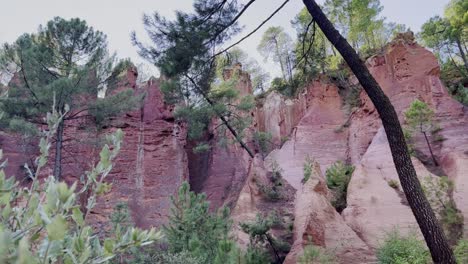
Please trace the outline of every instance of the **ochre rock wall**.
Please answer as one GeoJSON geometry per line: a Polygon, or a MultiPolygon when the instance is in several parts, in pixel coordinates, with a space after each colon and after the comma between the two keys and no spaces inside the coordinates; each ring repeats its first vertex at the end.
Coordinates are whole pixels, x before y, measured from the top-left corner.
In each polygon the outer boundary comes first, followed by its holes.
{"type": "MultiPolygon", "coordinates": [[[[69,183],[79,180],[82,175],[98,162],[99,154],[105,135],[114,131],[119,128],[123,130],[125,135],[121,150],[113,164],[113,168],[106,181],[112,184],[112,190],[98,200],[97,205],[89,216],[88,221],[104,229],[109,226],[109,217],[116,205],[123,202],[128,204],[132,218],[136,225],[140,227],[158,227],[166,222],[170,207],[170,196],[174,194],[182,182],[188,179],[188,164],[186,152],[184,148],[186,143],[186,129],[185,124],[175,121],[172,115],[173,107],[164,103],[158,80],[152,79],[141,87],[137,86],[136,82],[137,72],[131,68],[116,90],[133,89],[136,94],[145,94],[144,100],[140,108],[115,118],[103,129],[97,130],[92,119],[86,117],[86,112],[81,113],[82,117],[67,122],[64,132],[63,163],[63,179],[69,183]]],[[[37,147],[33,146],[30,152],[22,151],[19,144],[21,137],[0,132],[0,148],[4,149],[6,158],[11,162],[7,170],[7,175],[16,175],[19,180],[25,175],[20,166],[30,158],[34,158],[37,153],[37,147]]],[[[43,171],[43,176],[52,175],[54,149],[52,144],[48,165],[43,171]]],[[[81,197],[82,201],[86,202],[86,197],[81,197]]]]}

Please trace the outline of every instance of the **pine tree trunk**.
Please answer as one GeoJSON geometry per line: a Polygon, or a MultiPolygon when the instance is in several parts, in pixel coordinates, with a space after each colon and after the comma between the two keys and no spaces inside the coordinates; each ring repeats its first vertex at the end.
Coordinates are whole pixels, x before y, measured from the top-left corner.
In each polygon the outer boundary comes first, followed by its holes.
{"type": "Polygon", "coordinates": [[[468,70],[468,60],[465,53],[460,40],[459,38],[456,38],[456,42],[459,50],[460,52],[460,54],[464,63],[465,69],[467,72],[468,70]]]}
{"type": "Polygon", "coordinates": [[[64,122],[65,121],[61,120],[57,128],[56,134],[55,153],[55,158],[53,175],[57,181],[61,179],[62,173],[62,153],[63,140],[64,122]]]}
{"type": "Polygon", "coordinates": [[[429,141],[427,136],[426,132],[422,132],[424,136],[430,152],[431,157],[435,166],[439,166],[437,161],[434,155],[429,141]]]}
{"type": "Polygon", "coordinates": [[[357,78],[376,108],[379,114],[386,132],[394,163],[403,189],[409,204],[415,217],[431,253],[434,263],[456,263],[454,256],[441,227],[427,199],[424,194],[417,176],[409,154],[400,123],[396,112],[388,97],[385,95],[380,87],[356,52],[334,27],[314,0],[302,0],[312,16],[325,35],[341,54],[357,78]]]}

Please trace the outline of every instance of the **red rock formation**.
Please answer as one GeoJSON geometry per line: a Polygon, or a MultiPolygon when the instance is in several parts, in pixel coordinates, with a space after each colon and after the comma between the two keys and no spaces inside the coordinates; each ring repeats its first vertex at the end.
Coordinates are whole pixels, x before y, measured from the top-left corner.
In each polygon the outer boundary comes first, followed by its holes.
{"type": "MultiPolygon", "coordinates": [[[[217,208],[225,204],[232,206],[234,205],[247,177],[250,168],[251,160],[247,152],[237,143],[229,143],[225,146],[219,146],[220,138],[226,138],[230,141],[234,141],[228,130],[224,135],[219,135],[215,132],[211,131],[211,149],[209,153],[196,155],[189,149],[191,159],[188,166],[194,170],[190,170],[190,181],[195,186],[195,190],[199,192],[205,192],[212,208],[217,208]]],[[[240,96],[252,95],[252,88],[249,74],[241,71],[239,64],[236,68],[225,71],[224,76],[228,79],[232,75],[232,71],[239,71],[239,81],[236,87],[240,92],[240,96]]],[[[249,134],[244,139],[245,143],[249,141],[249,134]]],[[[213,122],[212,127],[218,126],[213,122]]]]}
{"type": "Polygon", "coordinates": [[[142,108],[115,119],[109,128],[105,129],[101,134],[109,133],[118,128],[122,129],[125,134],[123,146],[114,163],[114,167],[109,176],[108,181],[113,183],[112,191],[104,196],[93,211],[94,217],[101,223],[106,223],[106,219],[110,214],[117,203],[122,202],[128,203],[133,219],[137,226],[142,227],[160,226],[166,222],[170,207],[170,196],[174,194],[182,182],[188,178],[187,158],[184,150],[186,134],[185,125],[174,121],[172,114],[173,107],[165,104],[157,80],[151,78],[145,87],[139,88],[146,94],[142,108]]]}
{"type": "MultiPolygon", "coordinates": [[[[145,98],[141,108],[116,118],[103,130],[97,131],[93,122],[84,112],[78,115],[82,117],[67,122],[64,130],[63,165],[63,178],[70,183],[76,181],[98,161],[98,153],[102,145],[105,134],[113,132],[120,127],[125,133],[122,148],[113,165],[113,169],[107,179],[113,186],[111,192],[102,197],[98,204],[91,213],[88,220],[97,225],[107,226],[109,222],[109,217],[115,205],[121,202],[128,203],[133,219],[137,226],[142,227],[160,226],[166,221],[170,206],[170,195],[174,194],[180,184],[188,178],[187,156],[184,149],[186,134],[185,125],[174,121],[172,114],[173,106],[165,104],[157,80],[151,79],[144,87],[138,88],[136,82],[137,73],[134,69],[130,69],[115,91],[121,91],[125,89],[134,89],[137,94],[145,93],[145,98]]],[[[37,152],[37,147],[33,148],[32,155],[26,155],[20,148],[20,138],[0,132],[0,148],[4,149],[5,155],[10,161],[10,165],[7,171],[8,175],[25,175],[20,171],[20,166],[37,152]]],[[[52,171],[53,159],[50,158],[48,167],[43,170],[43,175],[51,175],[52,171]]],[[[50,157],[54,157],[54,151],[51,147],[50,157]]]]}

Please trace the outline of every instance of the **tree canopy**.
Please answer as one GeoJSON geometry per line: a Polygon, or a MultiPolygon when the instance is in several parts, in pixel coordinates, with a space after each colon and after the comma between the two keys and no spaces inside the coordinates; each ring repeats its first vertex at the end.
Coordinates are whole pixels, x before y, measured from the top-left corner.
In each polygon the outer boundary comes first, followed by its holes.
{"type": "Polygon", "coordinates": [[[130,65],[126,60],[116,64],[115,56],[108,53],[106,35],[88,26],[85,21],[76,18],[68,20],[57,17],[40,27],[37,33],[21,35],[14,43],[4,45],[0,60],[1,65],[12,67],[17,78],[9,84],[8,96],[0,100],[0,110],[5,113],[5,117],[2,121],[4,126],[12,130],[29,134],[34,134],[37,130],[39,125],[43,124],[43,119],[52,105],[58,113],[66,113],[59,125],[55,141],[55,153],[54,174],[57,179],[61,177],[61,154],[63,139],[64,124],[70,120],[89,116],[101,123],[108,117],[129,109],[134,106],[135,101],[131,89],[114,94],[110,94],[116,83],[121,72],[130,65]],[[111,104],[105,102],[117,98],[125,103],[111,104]],[[98,99],[98,93],[104,93],[108,95],[98,99]]]}

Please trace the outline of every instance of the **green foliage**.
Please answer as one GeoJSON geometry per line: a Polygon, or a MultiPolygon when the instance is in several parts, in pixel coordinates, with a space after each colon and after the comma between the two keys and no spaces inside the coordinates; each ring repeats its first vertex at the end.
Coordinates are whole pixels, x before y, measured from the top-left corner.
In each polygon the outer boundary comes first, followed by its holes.
{"type": "Polygon", "coordinates": [[[163,227],[169,246],[169,252],[174,253],[188,252],[194,256],[203,260],[204,263],[211,263],[217,259],[224,258],[237,249],[230,241],[229,234],[231,223],[229,219],[229,210],[226,206],[216,213],[209,212],[209,204],[206,200],[206,194],[197,194],[191,191],[187,182],[184,182],[179,189],[177,195],[171,198],[172,202],[171,214],[169,217],[169,224],[163,227]]]}
{"type": "Polygon", "coordinates": [[[377,253],[378,263],[383,264],[427,264],[431,263],[430,255],[428,251],[423,242],[417,239],[414,235],[404,236],[395,231],[388,234],[383,244],[377,249],[377,253]]]}
{"type": "Polygon", "coordinates": [[[279,64],[281,69],[282,77],[287,83],[292,83],[294,63],[292,39],[290,37],[284,30],[282,27],[269,27],[264,33],[260,42],[257,48],[260,53],[266,60],[271,57],[273,61],[279,64]]]}
{"type": "Polygon", "coordinates": [[[314,162],[315,161],[308,156],[307,156],[304,162],[303,167],[303,171],[304,177],[302,181],[304,183],[305,183],[309,180],[311,176],[313,171],[314,162]]]}
{"type": "MultiPolygon", "coordinates": [[[[69,263],[106,263],[120,253],[124,252],[132,247],[147,245],[161,238],[161,234],[153,229],[145,231],[134,228],[117,229],[112,236],[99,238],[91,226],[87,225],[86,218],[95,205],[98,197],[108,192],[112,186],[104,181],[112,168],[112,162],[119,152],[123,138],[123,132],[119,130],[107,138],[110,145],[105,145],[100,153],[100,161],[91,171],[87,173],[84,181],[79,189],[76,182],[70,186],[63,182],[59,182],[53,177],[49,177],[41,182],[38,177],[34,177],[30,187],[21,187],[14,177],[6,177],[4,172],[5,162],[0,165],[0,188],[2,192],[0,198],[0,206],[1,210],[0,219],[0,263],[54,263],[58,262],[69,263]],[[88,199],[82,212],[77,196],[88,193],[88,199]]],[[[39,175],[47,161],[51,140],[64,115],[55,111],[47,116],[48,130],[43,132],[44,136],[39,142],[40,156],[35,160],[36,170],[30,175],[39,175]]]]}
{"type": "Polygon", "coordinates": [[[405,113],[405,120],[409,127],[413,131],[417,131],[423,133],[429,132],[433,129],[434,125],[434,111],[425,103],[417,99],[415,99],[411,104],[409,108],[405,113]]]}
{"type": "Polygon", "coordinates": [[[221,79],[224,78],[224,74],[225,70],[229,70],[235,68],[237,64],[241,65],[243,71],[249,73],[251,79],[254,92],[264,92],[267,88],[267,83],[270,78],[268,73],[263,70],[263,69],[256,60],[248,57],[247,53],[239,48],[235,47],[221,55],[216,58],[216,76],[221,79]]]}
{"type": "Polygon", "coordinates": [[[463,232],[464,219],[463,215],[457,207],[452,196],[454,188],[453,182],[445,176],[439,178],[429,177],[425,177],[423,184],[423,189],[438,219],[441,223],[448,240],[451,245],[457,244],[458,240],[462,238],[463,232]]]}
{"type": "Polygon", "coordinates": [[[331,264],[336,263],[335,257],[331,254],[316,246],[312,245],[307,245],[304,249],[303,253],[302,255],[298,257],[298,263],[301,264],[319,263],[320,264],[331,264]]]}
{"type": "Polygon", "coordinates": [[[272,141],[271,143],[272,137],[271,133],[267,132],[256,131],[254,134],[254,141],[258,147],[260,151],[264,156],[268,154],[272,147],[272,141]]]}
{"type": "Polygon", "coordinates": [[[129,210],[127,203],[122,202],[118,202],[115,206],[111,215],[110,216],[110,220],[112,224],[114,230],[118,229],[119,228],[125,228],[131,225],[133,223],[132,222],[129,210]]]}
{"type": "MultiPolygon", "coordinates": [[[[405,121],[407,125],[405,128],[408,135],[405,135],[410,143],[412,144],[412,139],[413,133],[418,132],[423,134],[434,164],[435,166],[439,165],[433,153],[430,142],[428,138],[430,135],[435,136],[437,135],[434,129],[437,128],[438,132],[440,129],[440,127],[436,126],[434,119],[434,111],[425,103],[417,99],[411,103],[411,105],[405,113],[405,121]]],[[[413,146],[409,145],[410,149],[413,149],[413,146]]]]}
{"type": "Polygon", "coordinates": [[[454,249],[454,253],[459,264],[460,263],[468,263],[468,240],[464,239],[466,240],[460,240],[457,245],[454,249]]]}
{"type": "Polygon", "coordinates": [[[468,76],[468,63],[466,43],[468,40],[468,21],[467,17],[468,9],[468,4],[463,0],[451,0],[447,6],[443,17],[437,16],[430,18],[427,22],[423,24],[419,37],[424,45],[431,49],[436,53],[441,65],[441,76],[452,95],[458,100],[464,104],[468,104],[467,90],[464,85],[468,76]]]}
{"type": "Polygon", "coordinates": [[[110,93],[115,88],[120,75],[128,66],[128,61],[116,62],[115,56],[108,53],[106,37],[103,33],[88,26],[85,21],[75,18],[68,20],[57,17],[40,27],[38,33],[21,35],[14,43],[4,45],[3,51],[0,55],[0,68],[16,65],[15,73],[19,81],[9,84],[8,96],[0,98],[0,109],[5,120],[1,123],[8,123],[7,129],[20,132],[27,136],[35,136],[37,132],[36,126],[41,123],[53,104],[56,112],[65,113],[57,130],[57,139],[53,142],[59,149],[55,153],[54,176],[60,179],[63,127],[68,121],[93,116],[100,126],[106,119],[134,107],[133,94],[129,91],[120,93],[113,96],[108,96],[97,99],[99,95],[110,93]]]}
{"type": "Polygon", "coordinates": [[[237,0],[228,2],[217,0],[194,0],[193,5],[193,11],[189,13],[177,11],[174,20],[168,20],[156,12],[151,16],[145,15],[143,21],[149,37],[152,42],[152,46],[143,45],[133,33],[132,41],[138,48],[140,54],[157,66],[164,77],[163,88],[165,98],[173,103],[181,103],[186,110],[184,116],[189,125],[189,135],[193,137],[199,135],[207,126],[206,120],[211,121],[212,117],[219,118],[217,132],[222,136],[227,131],[232,134],[229,139],[241,144],[253,158],[253,153],[242,140],[243,130],[250,122],[249,116],[244,113],[254,105],[253,98],[240,98],[239,93],[236,87],[239,75],[238,70],[233,70],[231,78],[224,78],[221,68],[231,63],[223,59],[216,60],[216,49],[241,30],[235,19],[242,6],[237,0]],[[193,118],[192,113],[199,115],[193,118]]]}
{"type": "Polygon", "coordinates": [[[388,185],[392,188],[395,189],[399,189],[399,182],[396,180],[392,179],[388,181],[388,185]]]}
{"type": "Polygon", "coordinates": [[[140,95],[134,95],[133,90],[129,89],[125,90],[111,95],[109,95],[104,98],[97,98],[94,104],[90,105],[90,109],[89,113],[93,116],[98,127],[99,128],[106,126],[112,117],[119,115],[121,113],[129,112],[131,110],[140,105],[143,100],[144,94],[140,95]]]}
{"type": "Polygon", "coordinates": [[[279,166],[279,164],[275,161],[274,161],[271,166],[272,171],[268,178],[269,182],[264,184],[262,183],[257,182],[258,187],[260,192],[267,200],[272,201],[277,201],[283,198],[283,192],[282,194],[283,187],[282,170],[279,166]]]}
{"type": "Polygon", "coordinates": [[[337,161],[329,167],[326,171],[327,186],[331,189],[334,194],[334,196],[331,202],[338,212],[341,212],[347,205],[346,201],[347,191],[348,186],[351,176],[354,171],[354,166],[346,164],[340,161],[337,161]]]}
{"type": "Polygon", "coordinates": [[[406,27],[403,25],[387,22],[379,15],[383,9],[379,0],[327,0],[324,4],[324,9],[328,16],[337,28],[356,50],[363,54],[369,54],[383,47],[390,39],[396,31],[405,31],[406,27]]]}
{"type": "Polygon", "coordinates": [[[255,221],[251,222],[244,222],[239,224],[243,232],[249,234],[250,241],[249,248],[246,255],[246,259],[257,259],[258,263],[271,263],[271,259],[269,262],[264,262],[269,254],[275,256],[276,262],[274,263],[281,263],[281,259],[280,255],[287,254],[290,250],[291,245],[279,238],[274,237],[271,232],[272,228],[275,224],[274,218],[270,217],[264,217],[258,214],[255,221]]]}
{"type": "MultiPolygon", "coordinates": [[[[192,253],[185,251],[177,253],[172,253],[167,251],[159,250],[154,249],[150,251],[132,249],[132,253],[131,257],[125,256],[125,263],[134,264],[205,264],[204,260],[200,257],[195,256],[194,257],[192,253]]],[[[120,264],[122,262],[115,262],[120,264]]]]}

